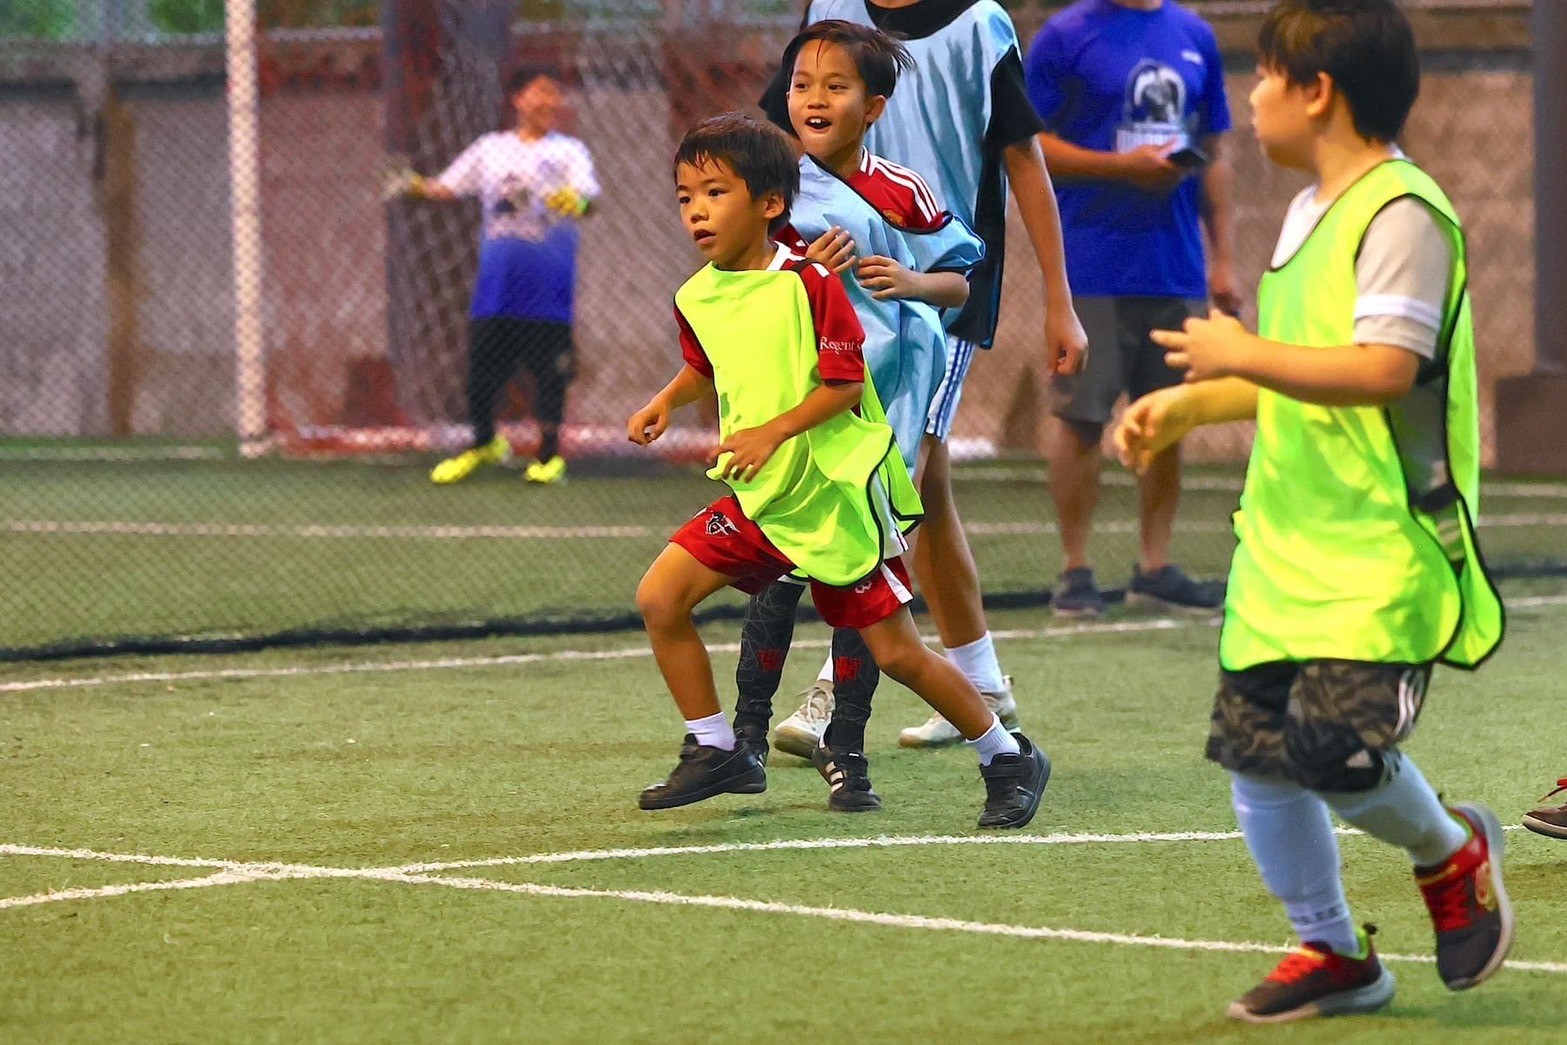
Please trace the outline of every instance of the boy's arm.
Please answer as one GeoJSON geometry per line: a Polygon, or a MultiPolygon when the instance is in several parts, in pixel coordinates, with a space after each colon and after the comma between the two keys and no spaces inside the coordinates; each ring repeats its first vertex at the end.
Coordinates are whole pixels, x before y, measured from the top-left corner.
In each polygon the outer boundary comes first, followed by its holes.
{"type": "Polygon", "coordinates": [[[1234,245],[1233,169],[1227,155],[1225,141],[1221,135],[1213,134],[1202,137],[1199,145],[1212,160],[1201,176],[1201,218],[1207,232],[1209,241],[1208,276],[1210,297],[1219,311],[1238,316],[1241,310],[1241,298],[1235,275],[1234,245]]]}
{"type": "Polygon", "coordinates": [[[1114,433],[1113,439],[1122,462],[1139,474],[1146,472],[1154,457],[1179,441],[1192,429],[1201,425],[1253,419],[1257,409],[1257,386],[1238,378],[1226,378],[1165,388],[1141,397],[1127,407],[1114,433]]]}
{"type": "Polygon", "coordinates": [[[1421,357],[1404,348],[1379,344],[1356,344],[1321,348],[1292,345],[1260,338],[1246,330],[1237,319],[1213,310],[1208,319],[1188,318],[1184,331],[1152,331],[1150,337],[1167,350],[1166,361],[1172,367],[1185,371],[1188,383],[1235,377],[1301,401],[1326,406],[1382,406],[1400,399],[1412,388],[1420,367],[1421,357]]]}
{"type": "Polygon", "coordinates": [[[1061,225],[1053,188],[1036,136],[1005,147],[1004,158],[1012,190],[1040,266],[1044,282],[1046,311],[1045,318],[1046,361],[1048,372],[1070,374],[1080,371],[1087,348],[1086,334],[1073,308],[1065,268],[1061,225]]]}
{"type": "Polygon", "coordinates": [[[965,273],[948,270],[921,272],[905,267],[893,258],[882,256],[871,256],[857,261],[855,275],[859,283],[877,300],[894,299],[911,299],[921,301],[941,309],[960,308],[966,303],[969,295],[969,284],[965,273]]]}
{"type": "Polygon", "coordinates": [[[711,396],[714,387],[712,379],[687,364],[642,408],[633,414],[627,424],[627,440],[644,447],[660,437],[668,427],[671,413],[675,410],[711,396]]]}

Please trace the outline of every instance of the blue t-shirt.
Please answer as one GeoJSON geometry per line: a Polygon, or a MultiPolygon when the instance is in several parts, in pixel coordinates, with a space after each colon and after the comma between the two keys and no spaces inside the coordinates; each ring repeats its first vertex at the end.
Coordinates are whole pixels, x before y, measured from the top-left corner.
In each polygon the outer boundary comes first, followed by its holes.
{"type": "MultiPolygon", "coordinates": [[[[1146,144],[1195,144],[1202,136],[1227,132],[1232,126],[1224,85],[1222,60],[1212,28],[1172,0],[1151,11],[1133,10],[1105,0],[1080,0],[1051,18],[1034,38],[1024,65],[1030,98],[1052,133],[1073,144],[1097,151],[1126,152],[1146,144]]],[[[1170,195],[1146,192],[1119,181],[1064,180],[1056,182],[1069,280],[1074,294],[1089,296],[1147,295],[1202,299],[1208,296],[1199,216],[1201,176],[1190,176],[1170,195]]]]}

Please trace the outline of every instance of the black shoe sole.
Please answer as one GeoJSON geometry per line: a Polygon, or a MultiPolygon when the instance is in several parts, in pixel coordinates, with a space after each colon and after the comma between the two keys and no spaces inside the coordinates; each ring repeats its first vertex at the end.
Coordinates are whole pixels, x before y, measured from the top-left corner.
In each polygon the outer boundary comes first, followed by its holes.
{"type": "Polygon", "coordinates": [[[1035,765],[1042,765],[1042,772],[1038,775],[1038,786],[1030,789],[1031,799],[1027,805],[994,817],[982,812],[978,822],[980,827],[985,828],[1014,829],[1026,826],[1036,815],[1049,781],[1052,769],[1051,762],[1041,749],[1034,745],[1035,765]]]}
{"type": "Polygon", "coordinates": [[[881,809],[883,804],[881,798],[873,792],[848,792],[841,798],[839,794],[833,794],[829,796],[828,805],[829,810],[836,812],[849,813],[859,813],[877,811],[881,809]]]}
{"type": "Polygon", "coordinates": [[[703,801],[725,793],[742,794],[758,794],[766,791],[766,773],[758,768],[732,777],[710,782],[702,788],[682,793],[657,793],[650,795],[651,788],[639,796],[639,809],[650,811],[681,807],[703,801]]]}

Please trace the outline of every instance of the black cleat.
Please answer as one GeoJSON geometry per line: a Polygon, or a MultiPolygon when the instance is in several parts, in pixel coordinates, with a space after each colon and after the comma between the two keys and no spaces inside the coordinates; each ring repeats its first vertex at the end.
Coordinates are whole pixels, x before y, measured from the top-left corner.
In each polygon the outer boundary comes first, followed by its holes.
{"type": "Polygon", "coordinates": [[[693,735],[687,734],[682,745],[679,762],[666,780],[641,792],[638,805],[644,810],[668,809],[695,803],[725,793],[754,794],[766,791],[765,771],[750,746],[739,742],[733,751],[697,744],[693,735]]]}
{"type": "Polygon", "coordinates": [[[1022,732],[1014,731],[1013,735],[1020,746],[1020,753],[995,756],[989,765],[981,766],[980,771],[987,788],[987,800],[978,822],[980,827],[1020,828],[1028,824],[1035,816],[1051,773],[1051,762],[1022,732]]]}
{"type": "Polygon", "coordinates": [[[834,749],[830,743],[832,728],[830,723],[813,753],[813,764],[830,787],[828,806],[830,810],[842,812],[865,812],[882,808],[882,799],[874,792],[868,773],[868,761],[862,752],[834,749]]]}
{"type": "Polygon", "coordinates": [[[759,725],[737,720],[734,725],[737,744],[749,747],[755,755],[759,764],[765,769],[770,752],[770,745],[767,738],[768,727],[765,722],[759,725]]]}

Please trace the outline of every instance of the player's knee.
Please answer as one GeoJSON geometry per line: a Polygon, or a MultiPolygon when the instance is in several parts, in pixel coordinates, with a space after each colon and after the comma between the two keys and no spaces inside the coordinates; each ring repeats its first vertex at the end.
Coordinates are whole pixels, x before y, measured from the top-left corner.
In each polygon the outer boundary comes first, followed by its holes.
{"type": "Polygon", "coordinates": [[[898,644],[889,649],[876,650],[875,663],[881,673],[901,684],[907,685],[917,680],[928,656],[933,656],[924,646],[916,644],[898,644]]]}
{"type": "Polygon", "coordinates": [[[676,624],[690,617],[691,607],[666,585],[658,583],[650,572],[641,580],[636,593],[636,605],[648,629],[655,630],[676,624]]]}
{"type": "Polygon", "coordinates": [[[1396,753],[1366,747],[1352,730],[1325,730],[1308,723],[1285,731],[1285,747],[1294,779],[1303,787],[1319,792],[1358,793],[1375,789],[1386,778],[1389,757],[1396,757],[1396,753]]]}
{"type": "Polygon", "coordinates": [[[1062,432],[1072,440],[1081,448],[1096,448],[1101,445],[1105,425],[1102,423],[1058,416],[1062,432]]]}

